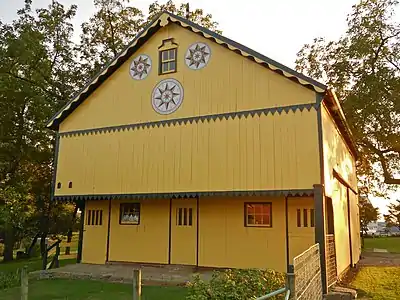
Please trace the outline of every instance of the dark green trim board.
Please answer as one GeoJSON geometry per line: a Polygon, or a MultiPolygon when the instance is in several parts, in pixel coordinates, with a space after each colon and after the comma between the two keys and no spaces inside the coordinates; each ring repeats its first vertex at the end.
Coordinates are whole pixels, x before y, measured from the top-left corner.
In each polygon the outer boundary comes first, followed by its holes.
{"type": "Polygon", "coordinates": [[[316,96],[316,103],[318,104],[317,113],[317,118],[318,138],[319,153],[320,169],[320,183],[324,185],[325,182],[324,177],[324,161],[323,140],[323,134],[322,113],[322,102],[324,98],[324,94],[321,94],[317,93],[316,96]]]}
{"type": "Polygon", "coordinates": [[[286,195],[285,200],[285,225],[286,243],[286,253],[287,269],[287,273],[291,272],[290,271],[290,260],[289,251],[290,247],[289,242],[289,236],[288,219],[288,198],[286,195]]]}
{"type": "Polygon", "coordinates": [[[351,190],[351,191],[357,195],[358,194],[357,191],[355,191],[347,181],[334,169],[333,170],[333,174],[334,178],[335,178],[342,184],[347,188],[351,190]]]}
{"type": "Polygon", "coordinates": [[[199,209],[200,211],[199,204],[199,198],[197,195],[196,200],[196,240],[196,266],[199,266],[199,227],[199,209]]]}
{"type": "Polygon", "coordinates": [[[83,242],[84,234],[85,214],[85,200],[81,200],[76,202],[81,212],[80,219],[80,226],[78,242],[78,248],[77,259],[77,263],[80,263],[82,259],[83,242]]]}
{"type": "Polygon", "coordinates": [[[320,247],[320,254],[321,274],[322,286],[323,290],[323,294],[327,294],[327,282],[326,261],[325,238],[325,205],[324,186],[320,184],[316,184],[314,187],[314,197],[315,219],[315,243],[318,243],[320,247]]]}
{"type": "Polygon", "coordinates": [[[57,131],[55,142],[54,152],[53,165],[52,176],[51,191],[50,196],[52,201],[54,198],[56,186],[56,176],[58,163],[59,145],[60,139],[60,135],[57,131]]]}
{"type": "Polygon", "coordinates": [[[110,240],[110,232],[111,226],[110,228],[111,220],[111,208],[112,210],[111,197],[109,200],[108,210],[108,214],[107,235],[106,255],[106,262],[110,261],[109,260],[109,256],[110,240]]]}
{"type": "Polygon", "coordinates": [[[215,41],[223,42],[222,46],[229,49],[231,45],[239,55],[241,51],[248,53],[250,56],[245,55],[249,59],[253,60],[257,59],[261,60],[263,66],[300,84],[306,87],[314,90],[313,85],[323,90],[327,90],[327,86],[308,77],[261,54],[243,45],[205,28],[186,19],[165,11],[162,11],[142,30],[128,46],[124,49],[98,73],[86,83],[86,84],[79,92],[75,94],[69,102],[49,120],[48,125],[52,130],[57,130],[60,123],[82,103],[88,96],[126,61],[148,40],[162,27],[159,17],[164,13],[168,14],[169,19],[173,18],[178,21],[180,26],[197,34],[204,37],[213,39],[215,41]],[[289,78],[286,74],[290,74],[294,78],[289,78]],[[307,84],[300,83],[303,79],[307,84]],[[188,26],[181,25],[186,23],[188,26]],[[270,68],[271,64],[274,68],[270,68]],[[194,29],[198,31],[200,32],[195,32],[194,29]]]}
{"type": "Polygon", "coordinates": [[[290,196],[312,196],[314,191],[313,189],[295,189],[293,190],[260,190],[238,191],[220,191],[198,192],[188,192],[154,193],[145,193],[123,194],[103,194],[81,195],[62,195],[55,196],[55,200],[66,201],[89,200],[100,200],[119,199],[123,199],[164,198],[185,198],[190,197],[213,196],[290,196]]]}
{"type": "Polygon", "coordinates": [[[168,248],[168,264],[171,264],[171,247],[172,239],[171,235],[172,231],[172,198],[170,198],[169,201],[169,225],[168,248]]]}
{"type": "Polygon", "coordinates": [[[291,111],[293,112],[307,110],[309,111],[313,108],[317,110],[320,105],[319,103],[307,103],[305,104],[301,104],[285,106],[265,108],[260,109],[216,114],[205,115],[190,117],[147,122],[113,126],[88,129],[65,132],[60,133],[61,137],[67,136],[84,135],[113,132],[118,131],[133,130],[141,128],[145,128],[165,126],[169,126],[179,124],[196,123],[200,122],[220,120],[224,119],[228,120],[230,118],[232,119],[252,116],[251,117],[271,114],[274,115],[275,113],[282,114],[283,112],[287,113],[291,111]]]}

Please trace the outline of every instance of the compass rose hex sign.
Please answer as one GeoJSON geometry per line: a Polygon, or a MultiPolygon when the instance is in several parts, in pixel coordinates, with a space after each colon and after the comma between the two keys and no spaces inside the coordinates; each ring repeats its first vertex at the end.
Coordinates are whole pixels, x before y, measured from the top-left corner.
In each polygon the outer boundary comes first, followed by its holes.
{"type": "Polygon", "coordinates": [[[199,70],[207,65],[211,55],[211,50],[210,48],[207,44],[199,42],[191,45],[186,52],[185,57],[185,62],[187,66],[191,69],[195,70],[199,70]]]}
{"type": "Polygon", "coordinates": [[[177,80],[173,79],[164,79],[157,84],[153,90],[152,95],[152,103],[153,109],[157,112],[161,114],[168,114],[172,113],[178,109],[182,103],[184,94],[183,93],[183,89],[181,84],[177,80]]]}
{"type": "Polygon", "coordinates": [[[130,66],[130,73],[133,79],[140,80],[141,80],[147,77],[147,76],[151,70],[152,62],[149,56],[143,54],[138,56],[137,56],[132,62],[130,66]]]}

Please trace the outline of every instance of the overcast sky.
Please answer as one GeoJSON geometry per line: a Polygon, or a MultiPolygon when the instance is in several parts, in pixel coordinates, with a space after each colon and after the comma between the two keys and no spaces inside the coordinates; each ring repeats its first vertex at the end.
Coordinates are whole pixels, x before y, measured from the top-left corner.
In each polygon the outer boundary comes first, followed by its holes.
{"type": "MultiPolygon", "coordinates": [[[[190,0],[190,9],[201,8],[206,12],[213,14],[213,19],[219,23],[219,28],[223,31],[223,35],[243,44],[281,63],[293,68],[297,53],[305,43],[310,43],[315,37],[324,37],[328,39],[336,39],[342,35],[346,28],[346,17],[352,6],[359,1],[347,0],[249,0],[244,1],[234,0],[190,0]]],[[[94,13],[93,0],[59,0],[65,5],[77,4],[78,8],[77,14],[74,20],[74,24],[77,30],[82,22],[87,20],[94,13]]],[[[24,0],[0,0],[0,19],[4,22],[11,22],[16,16],[16,10],[24,5],[24,0]]],[[[130,0],[131,3],[147,14],[148,5],[154,1],[142,0],[130,0]]],[[[374,205],[379,206],[381,212],[386,212],[387,199],[372,199],[374,205]]],[[[48,5],[52,0],[32,0],[35,8],[48,5]]],[[[400,198],[399,194],[391,196],[392,200],[400,198]]],[[[181,3],[186,1],[177,0],[176,3],[181,3]]],[[[80,35],[77,31],[75,39],[80,35]]],[[[167,0],[161,0],[162,4],[167,0]]]]}

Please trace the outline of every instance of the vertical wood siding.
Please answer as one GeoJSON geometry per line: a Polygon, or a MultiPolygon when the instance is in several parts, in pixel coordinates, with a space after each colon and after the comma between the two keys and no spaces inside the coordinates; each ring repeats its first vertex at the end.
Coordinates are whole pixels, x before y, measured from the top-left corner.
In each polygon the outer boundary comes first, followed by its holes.
{"type": "Polygon", "coordinates": [[[56,190],[56,195],[108,194],[153,193],[195,191],[310,189],[320,179],[318,152],[316,110],[308,110],[271,115],[206,121],[197,123],[114,132],[72,136],[63,136],[60,141],[60,149],[56,182],[62,182],[62,187],[56,190]],[[73,188],[68,188],[69,181],[73,181],[73,188]]]}

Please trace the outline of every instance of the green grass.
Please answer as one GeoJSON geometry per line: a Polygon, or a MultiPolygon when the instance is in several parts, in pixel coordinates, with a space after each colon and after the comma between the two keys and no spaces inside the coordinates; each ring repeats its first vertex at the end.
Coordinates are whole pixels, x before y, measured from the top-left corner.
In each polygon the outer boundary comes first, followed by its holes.
{"type": "MultiPolygon", "coordinates": [[[[11,262],[4,263],[0,263],[0,272],[9,273],[11,272],[15,272],[19,269],[23,268],[25,265],[28,266],[28,271],[30,272],[43,269],[42,268],[42,261],[40,257],[38,258],[34,258],[27,260],[15,260],[11,262]]],[[[60,267],[68,264],[72,264],[76,263],[76,259],[75,258],[69,259],[64,259],[61,255],[60,260],[60,267]]]]}
{"type": "Polygon", "coordinates": [[[385,249],[392,253],[400,253],[400,237],[377,237],[375,238],[365,238],[364,241],[364,247],[366,250],[370,250],[374,248],[385,249]]]}
{"type": "MultiPolygon", "coordinates": [[[[96,281],[80,280],[52,279],[54,280],[42,280],[29,283],[29,300],[57,299],[80,300],[90,299],[103,300],[132,300],[132,286],[128,284],[110,283],[96,281]]],[[[160,299],[177,300],[184,300],[187,292],[185,287],[169,287],[147,286],[143,286],[142,291],[142,300],[156,300],[160,299]]],[[[0,296],[0,300],[12,300],[20,298],[20,288],[13,288],[1,291],[0,296]]]]}
{"type": "Polygon", "coordinates": [[[399,299],[400,287],[400,267],[363,267],[356,276],[351,285],[353,287],[357,289],[360,297],[367,297],[372,300],[394,300],[399,299]]]}

